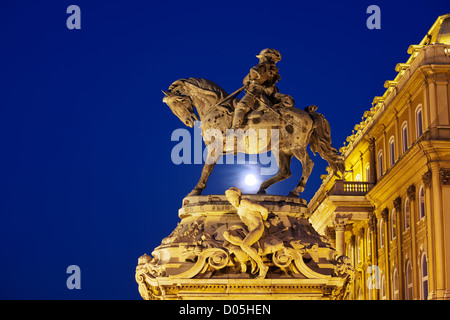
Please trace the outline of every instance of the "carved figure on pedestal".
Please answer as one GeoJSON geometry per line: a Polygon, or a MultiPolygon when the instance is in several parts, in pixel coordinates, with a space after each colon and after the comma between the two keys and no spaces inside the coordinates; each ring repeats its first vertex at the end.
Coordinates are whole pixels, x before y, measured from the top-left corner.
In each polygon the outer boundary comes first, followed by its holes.
{"type": "Polygon", "coordinates": [[[224,192],[229,202],[237,209],[237,213],[248,229],[248,232],[243,239],[240,234],[235,231],[242,227],[238,226],[233,226],[224,232],[223,237],[232,244],[240,247],[257,265],[259,269],[259,276],[256,278],[264,278],[269,268],[263,262],[256,249],[252,247],[263,235],[265,227],[264,223],[268,216],[268,209],[249,200],[241,199],[241,190],[233,187],[224,192]]]}

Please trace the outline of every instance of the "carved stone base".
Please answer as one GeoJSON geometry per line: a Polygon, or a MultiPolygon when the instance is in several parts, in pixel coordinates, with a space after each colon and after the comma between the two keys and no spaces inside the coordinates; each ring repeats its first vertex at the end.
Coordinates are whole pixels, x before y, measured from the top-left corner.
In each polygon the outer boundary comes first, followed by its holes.
{"type": "Polygon", "coordinates": [[[179,212],[181,220],[175,229],[152,253],[153,258],[145,254],[139,258],[136,270],[136,280],[139,285],[139,292],[144,299],[326,299],[345,297],[347,279],[351,274],[350,266],[343,257],[337,258],[336,250],[321,236],[316,232],[307,219],[309,215],[305,200],[281,196],[263,195],[243,195],[242,199],[248,199],[265,207],[270,211],[266,221],[264,234],[259,241],[252,246],[265,264],[261,265],[269,270],[264,277],[258,276],[258,264],[238,246],[229,243],[223,236],[224,232],[233,232],[236,236],[244,238],[247,233],[246,227],[236,213],[236,209],[228,202],[224,195],[186,197],[179,212]]]}

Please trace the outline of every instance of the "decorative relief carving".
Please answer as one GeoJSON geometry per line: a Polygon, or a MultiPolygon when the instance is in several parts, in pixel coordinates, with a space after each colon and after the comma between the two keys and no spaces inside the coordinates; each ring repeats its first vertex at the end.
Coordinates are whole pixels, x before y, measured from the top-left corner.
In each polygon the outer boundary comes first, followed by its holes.
{"type": "Polygon", "coordinates": [[[396,198],[395,198],[393,202],[394,207],[396,211],[397,212],[401,212],[401,208],[402,200],[400,196],[396,198]]]}
{"type": "Polygon", "coordinates": [[[385,208],[381,211],[381,215],[382,219],[386,222],[388,222],[389,218],[389,210],[387,207],[385,208]]]}
{"type": "MultiPolygon", "coordinates": [[[[304,216],[291,212],[294,204],[284,213],[280,212],[274,213],[259,201],[251,201],[257,197],[246,196],[246,199],[234,199],[232,195],[229,199],[236,211],[229,212],[224,208],[232,208],[229,204],[225,206],[204,204],[210,208],[210,213],[185,215],[172,233],[162,241],[161,245],[154,250],[151,256],[145,254],[139,258],[136,270],[136,280],[139,286],[139,291],[144,299],[160,298],[163,289],[157,284],[160,278],[178,281],[200,279],[208,280],[221,279],[254,279],[256,284],[265,279],[328,279],[332,277],[346,278],[352,269],[343,257],[337,257],[337,252],[312,226],[304,216]],[[156,285],[150,285],[154,281],[156,285]]],[[[339,219],[341,226],[345,227],[346,219],[339,219]]],[[[297,205],[306,207],[306,204],[298,203],[297,205]]],[[[286,204],[278,208],[287,208],[286,204]]],[[[194,205],[186,202],[188,207],[194,205]]]]}
{"type": "Polygon", "coordinates": [[[443,185],[450,185],[450,169],[441,168],[439,171],[440,183],[443,185]]]}
{"type": "Polygon", "coordinates": [[[410,200],[413,201],[416,199],[416,188],[414,184],[410,185],[407,189],[407,195],[410,200]]]}
{"type": "Polygon", "coordinates": [[[422,179],[424,184],[426,188],[431,188],[432,178],[432,173],[431,171],[427,171],[424,175],[423,173],[422,179]]]}
{"type": "Polygon", "coordinates": [[[368,216],[368,225],[369,229],[373,232],[376,232],[377,228],[377,220],[376,216],[374,212],[370,212],[368,216]]]}

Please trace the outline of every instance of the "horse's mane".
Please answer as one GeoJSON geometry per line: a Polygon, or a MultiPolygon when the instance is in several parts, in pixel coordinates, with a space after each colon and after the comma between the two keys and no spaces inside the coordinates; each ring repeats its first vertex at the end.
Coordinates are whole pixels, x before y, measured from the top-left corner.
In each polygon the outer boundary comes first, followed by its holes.
{"type": "Polygon", "coordinates": [[[228,96],[227,92],[214,82],[206,79],[200,78],[195,78],[191,77],[187,79],[181,79],[175,82],[174,82],[172,86],[178,84],[178,82],[182,82],[185,86],[189,86],[190,85],[195,87],[204,91],[205,94],[209,95],[213,94],[216,98],[216,101],[228,96]]]}

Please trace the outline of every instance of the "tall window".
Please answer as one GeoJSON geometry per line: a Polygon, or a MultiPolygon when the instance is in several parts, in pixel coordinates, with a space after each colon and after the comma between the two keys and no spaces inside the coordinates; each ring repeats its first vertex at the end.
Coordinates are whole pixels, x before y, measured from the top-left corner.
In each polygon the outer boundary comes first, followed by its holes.
{"type": "Polygon", "coordinates": [[[372,252],[371,244],[372,246],[371,241],[371,233],[370,229],[368,229],[366,235],[366,245],[367,255],[370,256],[371,256],[371,250],[372,252]]]}
{"type": "Polygon", "coordinates": [[[393,291],[393,300],[399,300],[399,281],[398,270],[396,267],[394,270],[392,283],[393,285],[392,289],[393,291]]]}
{"type": "Polygon", "coordinates": [[[378,159],[378,176],[380,177],[382,176],[384,172],[383,171],[383,152],[381,149],[378,154],[377,161],[378,159]]]}
{"type": "Polygon", "coordinates": [[[425,217],[425,199],[424,190],[423,186],[420,186],[419,190],[418,203],[418,207],[419,219],[421,219],[425,217]]]}
{"type": "Polygon", "coordinates": [[[355,181],[360,182],[361,180],[361,175],[358,173],[355,178],[355,181]]]}
{"type": "Polygon", "coordinates": [[[390,140],[389,141],[389,152],[390,168],[395,162],[395,149],[394,136],[391,136],[390,140]]]}
{"type": "Polygon", "coordinates": [[[405,153],[407,151],[408,147],[408,130],[407,121],[405,121],[402,126],[402,131],[401,129],[402,135],[402,153],[405,153]]]}
{"type": "Polygon", "coordinates": [[[423,133],[423,116],[422,105],[420,104],[416,109],[415,116],[416,114],[416,133],[418,139],[423,133]]]}
{"type": "Polygon", "coordinates": [[[407,262],[406,271],[406,291],[405,289],[406,296],[406,300],[412,300],[413,298],[413,281],[412,266],[410,262],[410,261],[407,262]]]}
{"type": "Polygon", "coordinates": [[[365,177],[367,182],[370,182],[371,179],[370,174],[370,164],[367,164],[365,167],[365,177]]]}
{"type": "Polygon", "coordinates": [[[410,214],[409,199],[407,198],[406,197],[403,210],[404,212],[404,230],[406,231],[410,226],[410,214]]]}
{"type": "Polygon", "coordinates": [[[428,273],[427,258],[425,252],[422,256],[421,261],[421,294],[422,300],[427,300],[428,296],[428,273]]]}
{"type": "Polygon", "coordinates": [[[396,231],[397,233],[396,226],[397,223],[396,218],[396,211],[394,208],[391,213],[390,221],[391,231],[391,240],[392,240],[397,237],[396,231]]]}

